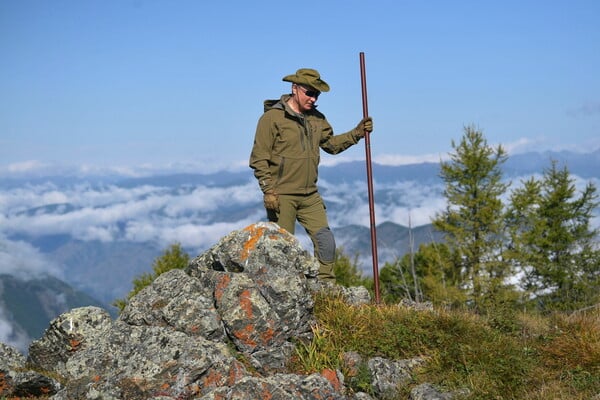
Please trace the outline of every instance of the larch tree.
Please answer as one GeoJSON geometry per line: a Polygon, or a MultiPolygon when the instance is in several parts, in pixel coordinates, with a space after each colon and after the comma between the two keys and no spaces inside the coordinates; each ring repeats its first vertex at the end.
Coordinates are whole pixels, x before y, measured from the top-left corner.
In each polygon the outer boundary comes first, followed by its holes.
{"type": "Polygon", "coordinates": [[[529,178],[522,186],[512,192],[506,218],[510,241],[508,248],[507,257],[521,273],[523,286],[529,296],[543,309],[557,309],[570,310],[592,304],[600,300],[600,255],[597,242],[598,230],[591,227],[591,221],[594,211],[598,205],[595,185],[588,183],[578,196],[574,180],[566,167],[559,169],[556,161],[552,161],[550,169],[545,170],[542,179],[529,178]]]}
{"type": "Polygon", "coordinates": [[[441,177],[445,183],[444,195],[447,202],[446,209],[435,216],[432,222],[435,228],[442,232],[449,247],[455,276],[459,276],[459,287],[465,292],[470,303],[476,308],[482,307],[489,299],[494,297],[494,292],[504,289],[505,281],[509,276],[508,264],[501,260],[504,228],[503,218],[504,214],[501,196],[506,192],[508,184],[503,182],[501,166],[508,158],[501,145],[494,148],[490,147],[482,132],[471,126],[464,128],[464,134],[458,145],[452,140],[452,151],[449,161],[441,163],[441,177]]]}

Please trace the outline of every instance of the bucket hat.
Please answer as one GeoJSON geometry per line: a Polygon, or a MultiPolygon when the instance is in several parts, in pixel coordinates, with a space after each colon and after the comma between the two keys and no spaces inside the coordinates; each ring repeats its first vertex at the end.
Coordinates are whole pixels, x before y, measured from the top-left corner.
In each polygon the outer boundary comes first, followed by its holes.
{"type": "Polygon", "coordinates": [[[297,70],[295,74],[285,76],[282,80],[285,81],[308,86],[313,88],[321,92],[327,92],[331,89],[328,84],[320,78],[320,74],[317,70],[308,68],[302,68],[297,70]]]}

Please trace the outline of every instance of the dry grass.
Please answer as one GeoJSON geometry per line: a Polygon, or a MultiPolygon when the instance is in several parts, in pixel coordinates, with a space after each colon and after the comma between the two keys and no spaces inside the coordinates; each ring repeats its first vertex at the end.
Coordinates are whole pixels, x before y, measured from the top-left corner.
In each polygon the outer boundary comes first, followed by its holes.
{"type": "Polygon", "coordinates": [[[596,395],[600,395],[600,309],[596,308],[588,311],[569,315],[561,314],[556,314],[545,320],[546,330],[540,330],[537,337],[529,338],[535,345],[538,352],[540,361],[533,372],[536,384],[535,389],[531,391],[528,398],[536,400],[549,399],[573,399],[577,400],[590,399],[596,395]]]}
{"type": "MultiPolygon", "coordinates": [[[[355,350],[366,359],[376,356],[398,359],[425,357],[430,361],[415,377],[414,384],[431,382],[451,390],[468,388],[470,392],[469,399],[570,399],[590,399],[600,393],[600,312],[598,308],[572,315],[558,314],[548,317],[530,314],[515,314],[510,323],[517,328],[508,332],[496,326],[493,315],[485,318],[466,311],[452,311],[439,309],[432,311],[417,311],[394,305],[376,305],[348,306],[339,297],[321,296],[316,299],[317,333],[315,342],[306,345],[299,353],[305,357],[295,365],[296,369],[306,372],[318,371],[323,368],[341,368],[342,353],[355,350]]],[[[366,384],[362,381],[359,385],[363,391],[366,384]]]]}

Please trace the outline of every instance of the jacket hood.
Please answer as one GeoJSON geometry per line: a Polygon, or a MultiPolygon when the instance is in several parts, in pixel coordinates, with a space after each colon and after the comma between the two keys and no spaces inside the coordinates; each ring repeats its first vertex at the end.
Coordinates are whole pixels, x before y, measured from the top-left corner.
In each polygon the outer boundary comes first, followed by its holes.
{"type": "Polygon", "coordinates": [[[280,99],[269,99],[264,101],[264,112],[265,112],[271,109],[280,109],[285,110],[285,104],[287,101],[291,96],[292,95],[287,94],[286,95],[282,95],[280,99]]]}

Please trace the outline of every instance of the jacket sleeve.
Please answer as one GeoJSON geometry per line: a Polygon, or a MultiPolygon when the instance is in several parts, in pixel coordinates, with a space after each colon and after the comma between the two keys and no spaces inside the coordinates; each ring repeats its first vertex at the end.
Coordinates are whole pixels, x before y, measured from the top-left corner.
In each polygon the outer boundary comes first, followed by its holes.
{"type": "Polygon", "coordinates": [[[355,128],[345,133],[337,135],[334,135],[331,125],[324,119],[324,128],[322,131],[320,146],[324,151],[330,154],[337,154],[347,149],[358,142],[361,138],[355,128]]]}
{"type": "Polygon", "coordinates": [[[274,137],[271,127],[271,120],[268,116],[268,114],[263,114],[263,116],[259,119],[255,135],[254,142],[249,162],[249,166],[253,169],[255,178],[257,178],[260,188],[264,193],[273,189],[274,184],[270,169],[270,162],[274,137]]]}

